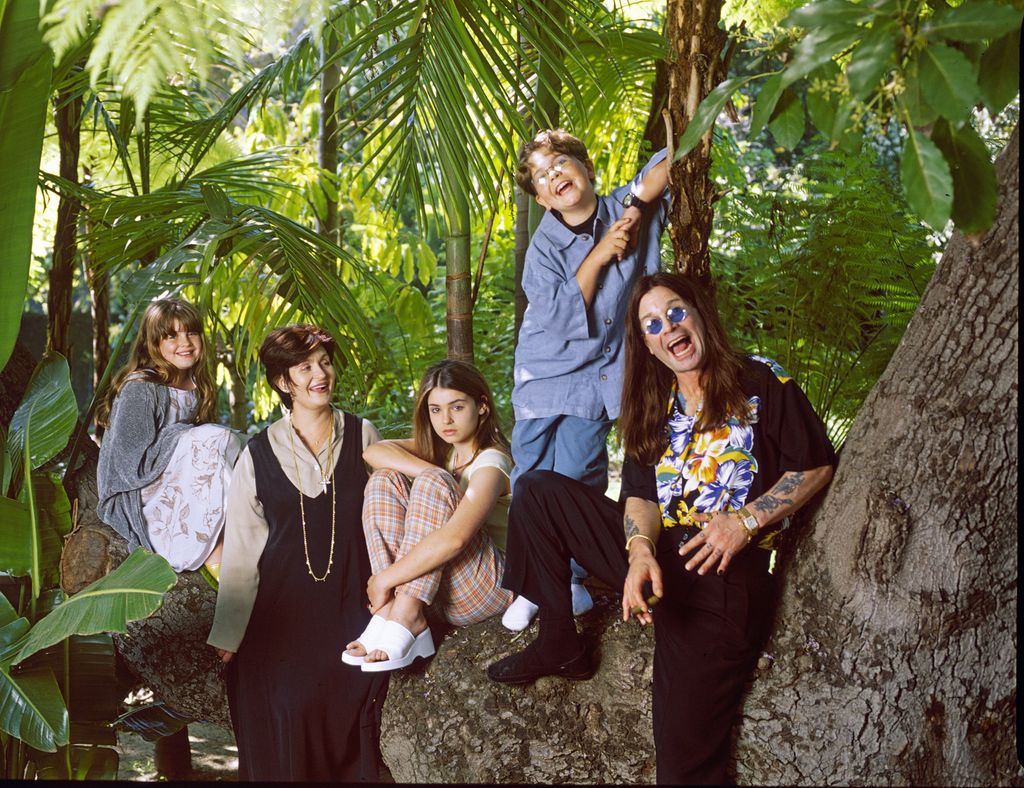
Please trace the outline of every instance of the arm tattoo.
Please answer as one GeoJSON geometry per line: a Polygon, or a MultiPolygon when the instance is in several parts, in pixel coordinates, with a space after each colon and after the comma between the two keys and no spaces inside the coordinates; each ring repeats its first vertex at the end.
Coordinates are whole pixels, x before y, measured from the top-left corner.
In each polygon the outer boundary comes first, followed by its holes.
{"type": "Polygon", "coordinates": [[[794,472],[787,472],[778,481],[774,488],[775,491],[781,494],[789,494],[793,492],[802,485],[805,480],[804,472],[800,471],[794,472]]]}
{"type": "Polygon", "coordinates": [[[792,502],[787,499],[780,499],[770,493],[766,493],[755,501],[752,505],[755,510],[762,512],[770,513],[781,507],[792,502]]]}
{"type": "Polygon", "coordinates": [[[639,528],[633,519],[628,515],[624,515],[624,526],[625,536],[627,540],[631,537],[640,533],[639,528]]]}
{"type": "Polygon", "coordinates": [[[751,504],[752,508],[758,511],[770,514],[783,507],[794,505],[794,500],[790,496],[805,483],[805,474],[801,471],[794,471],[785,473],[771,489],[751,504]]]}

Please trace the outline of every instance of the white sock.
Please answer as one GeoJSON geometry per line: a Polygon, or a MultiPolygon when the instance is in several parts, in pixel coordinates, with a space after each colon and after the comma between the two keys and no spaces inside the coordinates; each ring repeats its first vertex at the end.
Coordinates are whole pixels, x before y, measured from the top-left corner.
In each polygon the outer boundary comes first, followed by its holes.
{"type": "Polygon", "coordinates": [[[572,607],[573,616],[580,616],[590,611],[593,607],[593,601],[586,587],[580,583],[571,583],[572,607]]]}
{"type": "Polygon", "coordinates": [[[525,597],[520,595],[515,599],[502,616],[501,622],[504,627],[512,631],[517,632],[524,629],[528,626],[538,611],[539,607],[525,597]]]}

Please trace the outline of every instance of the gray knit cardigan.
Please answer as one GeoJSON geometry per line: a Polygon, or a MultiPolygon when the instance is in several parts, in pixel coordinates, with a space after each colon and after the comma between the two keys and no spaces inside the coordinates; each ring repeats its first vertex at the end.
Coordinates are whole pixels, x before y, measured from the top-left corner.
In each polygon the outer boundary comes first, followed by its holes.
{"type": "Polygon", "coordinates": [[[97,479],[99,501],[97,509],[100,518],[128,541],[130,550],[140,545],[153,552],[142,510],[141,490],[158,479],[167,467],[180,436],[193,425],[183,422],[169,424],[171,399],[167,386],[132,377],[123,385],[112,406],[108,428],[103,438],[98,464],[97,479]]]}

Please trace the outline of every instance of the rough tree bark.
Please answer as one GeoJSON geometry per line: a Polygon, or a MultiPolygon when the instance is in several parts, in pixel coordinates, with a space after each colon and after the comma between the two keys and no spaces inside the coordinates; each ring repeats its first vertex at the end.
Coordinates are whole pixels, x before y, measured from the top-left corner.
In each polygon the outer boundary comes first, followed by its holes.
{"type": "MultiPolygon", "coordinates": [[[[76,252],[77,230],[80,203],[74,196],[62,194],[58,204],[52,265],[50,273],[47,308],[48,320],[47,347],[70,359],[71,340],[69,332],[71,320],[73,281],[76,252]]],[[[57,95],[54,112],[59,145],[59,173],[62,178],[77,184],[80,147],[80,123],[83,101],[81,94],[63,91],[57,95]]]]}
{"type": "MultiPolygon", "coordinates": [[[[699,104],[726,76],[729,57],[723,55],[727,34],[719,25],[723,0],[667,0],[666,23],[669,50],[667,58],[668,110],[672,126],[672,139],[667,142],[674,149],[678,139],[694,116],[699,104]]],[[[675,253],[676,270],[706,281],[710,280],[708,245],[713,219],[713,204],[717,198],[715,186],[710,177],[711,151],[711,130],[690,153],[672,165],[669,176],[669,186],[673,195],[669,232],[675,253]]]]}
{"type": "Polygon", "coordinates": [[[1017,130],[997,163],[1001,205],[998,220],[976,248],[958,233],[951,240],[896,353],[857,416],[828,496],[808,529],[796,539],[774,636],[767,649],[775,661],[752,686],[738,743],[739,778],[744,782],[775,784],[1022,784],[1014,733],[1017,563],[1019,178],[1017,130]]]}

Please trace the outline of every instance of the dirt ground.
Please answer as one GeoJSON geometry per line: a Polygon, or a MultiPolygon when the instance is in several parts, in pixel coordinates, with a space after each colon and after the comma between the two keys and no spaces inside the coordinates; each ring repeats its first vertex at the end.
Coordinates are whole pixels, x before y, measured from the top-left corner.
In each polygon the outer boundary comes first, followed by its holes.
{"type": "MultiPolygon", "coordinates": [[[[189,739],[192,755],[192,772],[182,779],[192,781],[237,781],[238,757],[233,735],[217,726],[201,723],[193,723],[188,726],[189,739]]],[[[141,735],[118,730],[118,751],[120,755],[118,779],[133,781],[158,781],[162,779],[156,772],[154,756],[155,743],[146,741],[141,735]]]]}

